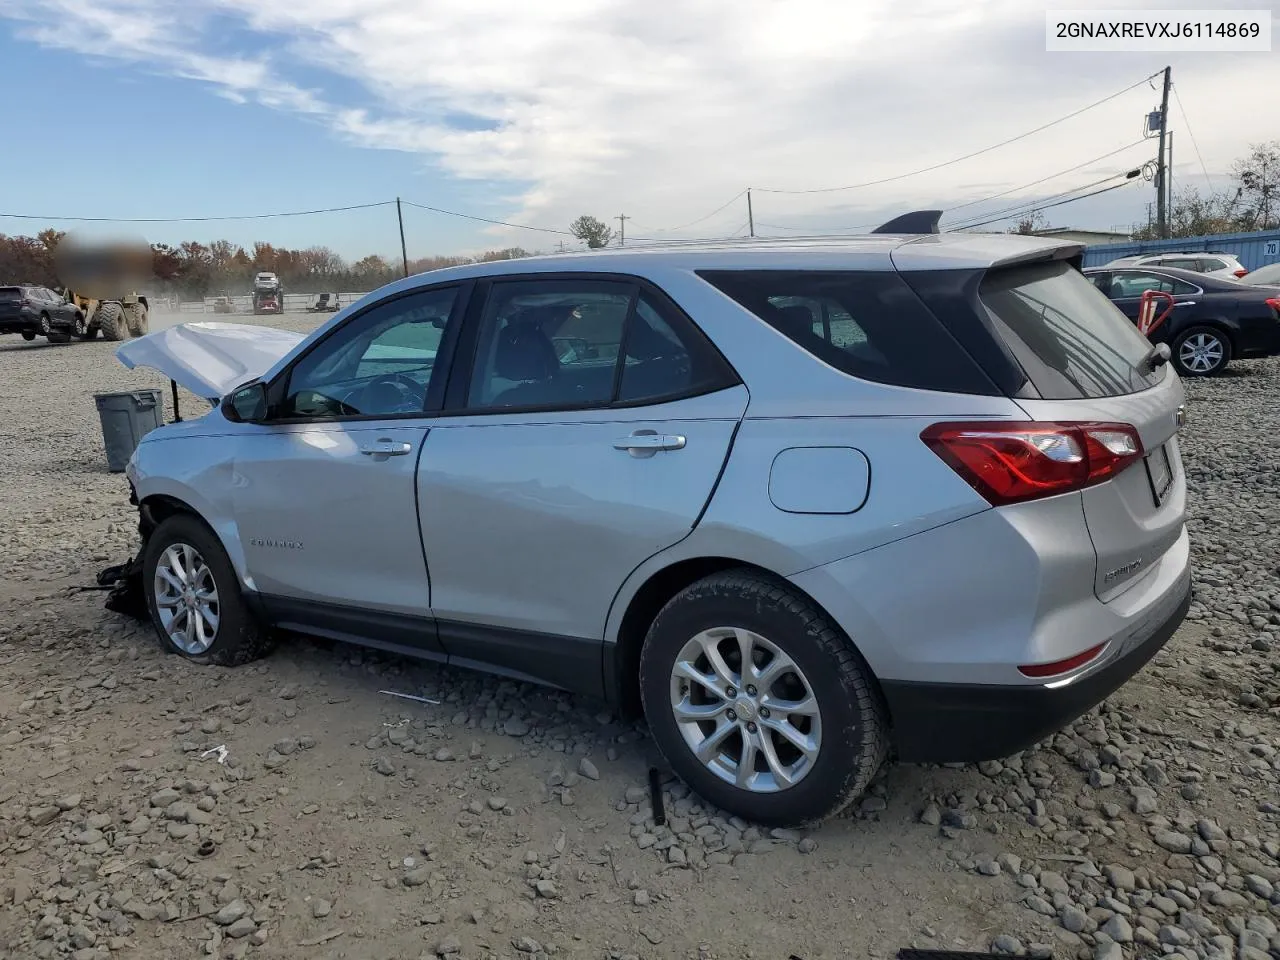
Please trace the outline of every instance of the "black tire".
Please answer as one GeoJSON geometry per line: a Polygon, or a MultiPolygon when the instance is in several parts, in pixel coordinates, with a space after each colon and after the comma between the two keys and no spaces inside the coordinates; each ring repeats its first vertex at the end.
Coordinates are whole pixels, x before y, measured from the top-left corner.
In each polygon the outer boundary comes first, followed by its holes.
{"type": "MultiPolygon", "coordinates": [[[[780,580],[747,569],[712,575],[685,588],[665,605],[649,628],[640,656],[640,689],[646,717],[657,746],[676,773],[700,795],[723,810],[768,826],[795,826],[819,821],[834,815],[860,795],[884,762],[888,748],[887,716],[873,675],[853,646],[832,621],[805,596],[780,580]],[[787,655],[803,674],[810,692],[817,701],[822,733],[816,760],[793,785],[771,792],[755,792],[726,781],[697,758],[681,732],[672,708],[673,670],[683,647],[700,633],[720,627],[740,628],[756,633],[787,655]]],[[[692,683],[691,688],[702,694],[702,687],[692,683]]],[[[732,744],[736,733],[723,741],[732,744]]]]}
{"type": "Polygon", "coordinates": [[[1230,339],[1226,333],[1215,327],[1203,325],[1192,327],[1177,336],[1171,346],[1172,362],[1181,377],[1203,377],[1220,375],[1227,368],[1233,353],[1230,339]],[[1190,357],[1184,358],[1183,351],[1196,342],[1210,348],[1211,354],[1216,351],[1221,357],[1220,361],[1208,369],[1194,369],[1187,364],[1190,357]],[[1211,345],[1216,343],[1216,349],[1211,345]]]}
{"type": "Polygon", "coordinates": [[[97,328],[101,330],[104,339],[115,342],[123,341],[127,335],[127,329],[124,319],[123,308],[120,303],[112,301],[101,303],[95,315],[97,328]]]}
{"type": "Polygon", "coordinates": [[[36,337],[36,332],[29,330],[21,330],[21,335],[24,340],[29,342],[34,341],[36,337]]]}
{"type": "Polygon", "coordinates": [[[160,643],[164,649],[199,664],[214,664],[222,666],[238,666],[267,655],[273,645],[272,633],[259,625],[244,601],[234,569],[217,537],[198,518],[185,514],[177,514],[163,521],[148,538],[143,559],[142,581],[148,609],[160,643]],[[175,643],[164,628],[156,598],[156,570],[168,547],[183,544],[190,546],[198,552],[210,572],[218,597],[217,611],[219,622],[212,642],[205,651],[198,653],[185,651],[175,643]]]}
{"type": "Polygon", "coordinates": [[[64,344],[70,342],[71,338],[71,334],[63,330],[52,329],[45,335],[48,342],[52,344],[64,344]]]}
{"type": "Polygon", "coordinates": [[[51,320],[48,314],[41,314],[38,321],[39,333],[47,338],[53,331],[51,320]]]}
{"type": "Polygon", "coordinates": [[[76,315],[73,334],[79,340],[85,341],[94,339],[97,335],[97,329],[89,327],[86,319],[83,313],[78,312],[76,315]]]}
{"type": "Polygon", "coordinates": [[[132,303],[123,308],[126,327],[130,336],[135,337],[146,335],[149,329],[149,320],[147,307],[141,303],[132,303]]]}

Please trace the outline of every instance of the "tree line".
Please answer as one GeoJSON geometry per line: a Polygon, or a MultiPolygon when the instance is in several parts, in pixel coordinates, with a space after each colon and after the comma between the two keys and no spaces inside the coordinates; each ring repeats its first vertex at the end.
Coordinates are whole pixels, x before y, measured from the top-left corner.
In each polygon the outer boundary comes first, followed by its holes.
{"type": "MultiPolygon", "coordinates": [[[[206,243],[187,241],[176,245],[152,244],[152,266],[155,279],[148,292],[191,299],[249,292],[255,273],[267,271],[278,274],[285,289],[300,292],[359,292],[372,290],[403,275],[403,265],[373,254],[351,262],[323,245],[297,250],[258,241],[248,249],[222,239],[206,243]]],[[[31,283],[54,288],[64,286],[57,274],[54,252],[65,233],[48,228],[33,236],[0,236],[0,284],[31,283]]],[[[528,257],[532,253],[519,246],[488,251],[477,257],[455,256],[433,256],[409,260],[409,272],[416,273],[462,264],[528,257]]]]}

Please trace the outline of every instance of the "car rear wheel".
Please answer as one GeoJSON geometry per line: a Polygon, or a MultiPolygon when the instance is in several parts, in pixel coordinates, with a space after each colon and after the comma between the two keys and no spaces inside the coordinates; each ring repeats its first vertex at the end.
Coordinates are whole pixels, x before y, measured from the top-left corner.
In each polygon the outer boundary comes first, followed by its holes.
{"type": "Polygon", "coordinates": [[[752,571],[732,571],[701,579],[676,595],[655,618],[641,652],[640,683],[646,717],[657,745],[676,773],[704,798],[728,812],[767,825],[797,825],[829,818],[862,793],[883,762],[887,749],[887,722],[873,676],[855,649],[822,611],[786,583],[752,571]]]}
{"type": "Polygon", "coordinates": [[[1215,328],[1204,326],[1197,326],[1186,331],[1177,337],[1173,345],[1172,356],[1175,367],[1181,376],[1188,377],[1212,376],[1221,373],[1229,364],[1232,353],[1230,341],[1225,334],[1215,328]]]}
{"type": "Polygon", "coordinates": [[[198,663],[234,666],[255,660],[270,650],[270,635],[258,625],[243,600],[234,570],[218,539],[196,518],[180,514],[163,521],[149,537],[144,555],[143,580],[151,617],[163,648],[198,663]]]}

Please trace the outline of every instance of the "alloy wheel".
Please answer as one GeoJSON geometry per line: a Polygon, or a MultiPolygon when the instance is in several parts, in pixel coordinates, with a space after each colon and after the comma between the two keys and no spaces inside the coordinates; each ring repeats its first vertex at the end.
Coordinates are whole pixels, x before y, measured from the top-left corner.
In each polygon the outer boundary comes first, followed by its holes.
{"type": "Polygon", "coordinates": [[[1225,352],[1222,341],[1211,333],[1196,333],[1183,341],[1179,348],[1179,360],[1186,369],[1196,373],[1207,373],[1217,368],[1223,361],[1225,352]]]}
{"type": "Polygon", "coordinates": [[[821,713],[811,685],[796,662],[776,644],[755,632],[735,627],[717,627],[700,632],[682,647],[671,670],[670,705],[679,731],[696,759],[721,780],[752,793],[773,793],[793,787],[812,771],[821,750],[821,713]]]}
{"type": "Polygon", "coordinates": [[[165,549],[157,561],[153,582],[153,591],[161,627],[174,645],[188,655],[200,655],[208,651],[216,639],[220,620],[219,594],[212,571],[197,549],[185,543],[174,543],[165,549]]]}

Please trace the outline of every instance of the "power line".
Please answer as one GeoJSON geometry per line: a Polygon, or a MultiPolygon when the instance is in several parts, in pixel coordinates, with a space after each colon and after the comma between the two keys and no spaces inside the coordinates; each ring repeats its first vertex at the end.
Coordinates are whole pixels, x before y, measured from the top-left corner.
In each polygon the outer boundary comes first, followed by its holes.
{"type": "Polygon", "coordinates": [[[677,226],[647,231],[651,233],[668,233],[678,231],[703,222],[713,217],[733,204],[747,193],[746,187],[735,195],[728,201],[718,207],[710,213],[684,224],[677,226]]]}
{"type": "Polygon", "coordinates": [[[1141,167],[1114,174],[1033,200],[1024,200],[1002,210],[992,211],[959,221],[954,221],[944,226],[962,228],[973,220],[1009,213],[1013,211],[1021,211],[1025,208],[1030,209],[1037,208],[1044,204],[1119,178],[1134,179],[1146,165],[1141,167]]]}
{"type": "Polygon", "coordinates": [[[1201,166],[1209,190],[1213,191],[1213,184],[1210,175],[1191,127],[1185,110],[1181,101],[1175,84],[1173,88],[1174,97],[1184,124],[1186,128],[1201,166]]]}
{"type": "Polygon", "coordinates": [[[241,216],[38,216],[34,214],[0,214],[0,218],[8,218],[16,220],[62,220],[77,223],[212,223],[219,220],[269,220],[285,216],[313,216],[317,214],[339,214],[348,210],[370,210],[380,206],[391,206],[397,203],[393,200],[381,200],[373,204],[353,204],[349,206],[332,206],[317,210],[293,210],[279,214],[245,214],[241,216]]]}
{"type": "Polygon", "coordinates": [[[791,190],[756,187],[752,189],[762,192],[785,194],[812,194],[844,191],[886,184],[933,171],[985,154],[1036,134],[1066,121],[1117,98],[1142,85],[1147,83],[1158,74],[1153,74],[1123,89],[1059,118],[1024,133],[962,156],[909,172],[875,180],[846,186],[800,190],[791,190]]]}
{"type": "Polygon", "coordinates": [[[952,230],[965,229],[979,221],[986,223],[996,221],[983,219],[991,216],[997,219],[1005,219],[1038,209],[1044,204],[1057,200],[1111,181],[1125,174],[1114,174],[1086,184],[1075,187],[1032,201],[1022,201],[1006,208],[951,222],[941,227],[952,230]]]}
{"type": "Polygon", "coordinates": [[[948,209],[946,213],[950,214],[962,209],[994,200],[1046,182],[1076,171],[1147,142],[1144,138],[1130,144],[1043,178],[1002,192],[979,200],[970,201],[948,209]]]}
{"type": "Polygon", "coordinates": [[[1095,196],[1125,187],[1135,181],[1130,178],[1120,183],[1089,193],[1061,200],[1054,203],[1040,204],[1018,213],[997,217],[993,219],[965,225],[963,229],[971,229],[1008,219],[1012,216],[1036,212],[1041,210],[1048,209],[1095,196]]]}
{"type": "MultiPolygon", "coordinates": [[[[1081,163],[1036,180],[981,199],[967,202],[947,209],[948,213],[984,203],[1033,187],[1073,172],[1116,155],[1144,143],[1145,138],[1081,163]]],[[[827,226],[814,225],[797,227],[757,221],[756,225],[791,232],[803,232],[813,230],[839,232],[854,232],[872,228],[878,224],[827,226]]],[[[1062,196],[1080,189],[1086,189],[1087,185],[1052,196],[1062,196]]],[[[1097,182],[1104,182],[1114,177],[1109,177],[1097,182]]]]}
{"type": "Polygon", "coordinates": [[[514,223],[471,215],[405,200],[405,205],[444,215],[501,226],[563,236],[573,236],[571,231],[554,229],[514,223]]]}

